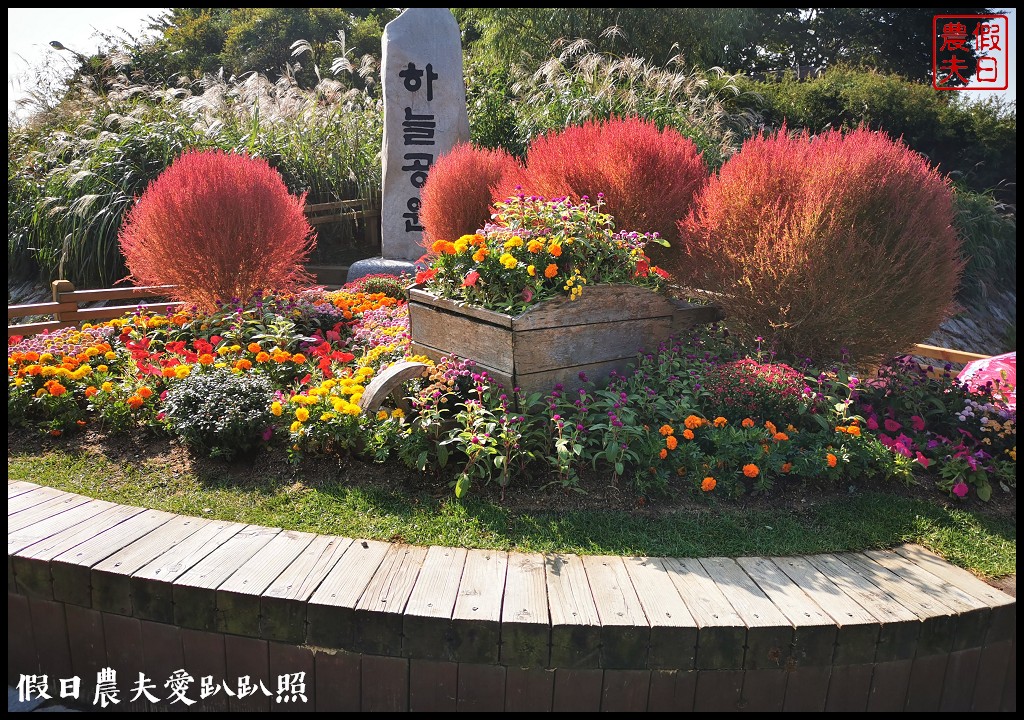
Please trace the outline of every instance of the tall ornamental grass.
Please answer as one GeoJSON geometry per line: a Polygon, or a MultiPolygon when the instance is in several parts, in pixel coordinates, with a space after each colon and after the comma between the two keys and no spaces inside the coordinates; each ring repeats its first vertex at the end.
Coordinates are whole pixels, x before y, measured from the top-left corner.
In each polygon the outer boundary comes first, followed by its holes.
{"type": "Polygon", "coordinates": [[[951,312],[962,269],[959,241],[953,227],[953,193],[950,183],[915,152],[883,133],[860,128],[846,134],[834,130],[813,136],[806,132],[790,135],[784,129],[772,135],[752,138],[726,163],[696,199],[694,211],[680,224],[692,284],[718,293],[731,326],[751,336],[760,336],[789,356],[829,359],[845,352],[860,362],[877,362],[909,350],[913,344],[930,335],[951,312]]]}

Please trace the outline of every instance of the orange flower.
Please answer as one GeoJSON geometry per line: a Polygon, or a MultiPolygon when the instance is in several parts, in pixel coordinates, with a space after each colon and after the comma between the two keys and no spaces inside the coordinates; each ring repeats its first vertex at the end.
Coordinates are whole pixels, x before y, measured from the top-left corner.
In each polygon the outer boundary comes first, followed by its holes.
{"type": "Polygon", "coordinates": [[[257,343],[253,342],[248,344],[247,349],[250,352],[256,354],[261,352],[261,346],[257,343]]]}
{"type": "Polygon", "coordinates": [[[558,273],[558,268],[555,263],[551,263],[545,268],[544,273],[545,278],[554,278],[558,273]]]}
{"type": "Polygon", "coordinates": [[[50,396],[58,397],[66,393],[67,390],[66,387],[57,382],[51,383],[53,384],[47,383],[50,396]]]}
{"type": "Polygon", "coordinates": [[[669,425],[665,424],[659,429],[659,433],[663,436],[668,436],[674,434],[674,429],[669,425]]]}
{"type": "Polygon", "coordinates": [[[765,421],[765,426],[768,430],[771,435],[775,435],[778,431],[776,426],[770,421],[765,421]]]}
{"type": "Polygon", "coordinates": [[[147,386],[141,386],[135,393],[145,400],[153,395],[153,390],[147,386]]]}
{"type": "Polygon", "coordinates": [[[137,409],[144,404],[144,399],[137,395],[133,395],[126,399],[126,404],[133,410],[137,409]]]}
{"type": "Polygon", "coordinates": [[[58,437],[62,435],[62,430],[58,429],[54,429],[50,431],[50,435],[55,436],[53,437],[58,437]]]}
{"type": "Polygon", "coordinates": [[[721,428],[727,426],[728,420],[724,417],[719,416],[714,419],[714,426],[717,428],[721,428]]]}
{"type": "Polygon", "coordinates": [[[666,447],[670,450],[676,449],[678,442],[675,436],[670,435],[666,437],[666,447]]]}
{"type": "Polygon", "coordinates": [[[245,358],[237,360],[234,364],[234,367],[240,370],[248,370],[252,368],[252,362],[245,358]]]}
{"type": "Polygon", "coordinates": [[[788,463],[784,463],[781,469],[783,473],[788,473],[791,471],[792,467],[792,463],[786,462],[788,463]]]}
{"type": "Polygon", "coordinates": [[[477,263],[482,263],[489,253],[489,249],[485,247],[481,247],[477,250],[476,250],[472,256],[472,259],[477,263]]]}
{"type": "Polygon", "coordinates": [[[785,441],[789,439],[788,435],[784,433],[780,432],[776,432],[773,436],[774,441],[785,441]]]}
{"type": "Polygon", "coordinates": [[[857,437],[861,436],[861,432],[859,427],[851,424],[851,425],[847,427],[847,433],[852,436],[857,437]]]}
{"type": "Polygon", "coordinates": [[[161,373],[162,377],[168,378],[175,377],[176,374],[173,366],[162,367],[161,373]]]}
{"type": "Polygon", "coordinates": [[[549,251],[552,256],[556,257],[560,257],[562,253],[562,249],[560,245],[556,243],[552,243],[549,247],[549,251]]]}
{"type": "Polygon", "coordinates": [[[291,361],[296,364],[301,364],[306,361],[306,357],[301,353],[296,353],[291,357],[291,361]]]}
{"type": "Polygon", "coordinates": [[[688,440],[693,440],[695,436],[692,430],[687,427],[683,432],[683,437],[688,440]]]}
{"type": "Polygon", "coordinates": [[[668,454],[668,450],[666,448],[662,448],[659,453],[659,457],[662,459],[666,458],[668,454]]]}
{"type": "Polygon", "coordinates": [[[703,419],[695,415],[689,415],[684,421],[685,427],[692,430],[700,428],[703,425],[704,421],[703,419]]]}
{"type": "Polygon", "coordinates": [[[754,427],[755,423],[751,418],[747,417],[741,421],[741,426],[744,428],[750,428],[754,427]]]}
{"type": "Polygon", "coordinates": [[[98,393],[98,389],[94,386],[89,386],[85,389],[84,394],[86,398],[90,398],[98,393]]]}
{"type": "Polygon", "coordinates": [[[759,473],[759,468],[754,464],[750,463],[743,466],[742,471],[745,476],[751,478],[757,477],[759,473]]]}
{"type": "Polygon", "coordinates": [[[829,467],[834,468],[837,464],[837,458],[833,453],[828,453],[826,457],[827,462],[829,467]]]}
{"type": "Polygon", "coordinates": [[[198,359],[198,363],[205,365],[209,365],[214,363],[215,359],[213,355],[209,353],[205,353],[200,355],[198,359]]]}
{"type": "Polygon", "coordinates": [[[702,491],[706,492],[710,492],[716,487],[717,483],[714,477],[708,476],[703,479],[701,486],[702,491]]]}
{"type": "Polygon", "coordinates": [[[257,363],[267,363],[270,359],[270,355],[266,352],[259,352],[255,359],[257,363]]]}

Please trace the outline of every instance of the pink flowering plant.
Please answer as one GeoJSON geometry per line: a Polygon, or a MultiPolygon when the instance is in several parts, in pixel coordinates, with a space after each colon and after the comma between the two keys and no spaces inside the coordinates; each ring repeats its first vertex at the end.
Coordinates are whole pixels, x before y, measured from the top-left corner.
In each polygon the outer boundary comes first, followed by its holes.
{"type": "Polygon", "coordinates": [[[430,260],[429,268],[418,273],[416,280],[436,295],[497,311],[518,314],[531,305],[556,297],[580,298],[586,286],[601,283],[628,283],[660,290],[665,288],[669,273],[651,263],[644,249],[651,243],[669,245],[658,234],[616,230],[613,217],[602,211],[602,197],[592,204],[585,196],[578,204],[568,200],[517,195],[497,204],[491,222],[478,232],[453,239],[436,239],[425,258],[430,260]]]}

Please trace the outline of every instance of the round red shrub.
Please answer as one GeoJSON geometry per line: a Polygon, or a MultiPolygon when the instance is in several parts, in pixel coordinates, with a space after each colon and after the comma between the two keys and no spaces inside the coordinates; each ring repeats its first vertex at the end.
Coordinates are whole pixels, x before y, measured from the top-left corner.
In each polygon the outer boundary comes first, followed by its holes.
{"type": "Polygon", "coordinates": [[[304,213],[305,196],[291,196],[280,174],[263,159],[216,150],[206,151],[193,150],[180,155],[150,184],[127,215],[119,233],[120,246],[130,273],[129,277],[136,285],[174,285],[170,297],[213,311],[219,303],[235,298],[244,300],[263,290],[293,290],[312,280],[303,267],[317,239],[304,213]]]}
{"type": "MultiPolygon", "coordinates": [[[[494,199],[499,200],[521,193],[549,198],[569,197],[578,202],[585,195],[594,203],[602,194],[603,210],[613,216],[618,230],[658,233],[673,246],[678,244],[677,222],[689,212],[694,195],[708,179],[708,170],[694,142],[672,128],[659,129],[655,123],[636,117],[593,121],[540,136],[531,143],[523,167],[507,174],[496,190],[494,199]]],[[[646,249],[654,262],[677,274],[683,257],[678,247],[666,248],[651,243],[646,249]]]]}
{"type": "Polygon", "coordinates": [[[950,184],[918,154],[886,134],[862,128],[851,132],[830,131],[811,137],[807,132],[790,136],[784,128],[774,135],[750,138],[696,197],[693,212],[679,224],[691,270],[685,282],[718,293],[730,327],[749,337],[762,336],[784,356],[831,360],[847,355],[862,363],[878,362],[906,351],[915,343],[924,341],[951,311],[963,264],[953,222],[953,194],[950,184]]]}
{"type": "Polygon", "coordinates": [[[475,146],[470,143],[460,143],[437,159],[431,167],[420,194],[421,204],[419,216],[423,231],[423,244],[428,248],[436,240],[455,240],[463,235],[475,233],[491,220],[492,188],[496,186],[505,173],[518,166],[518,161],[509,153],[501,149],[488,149],[475,146]]]}

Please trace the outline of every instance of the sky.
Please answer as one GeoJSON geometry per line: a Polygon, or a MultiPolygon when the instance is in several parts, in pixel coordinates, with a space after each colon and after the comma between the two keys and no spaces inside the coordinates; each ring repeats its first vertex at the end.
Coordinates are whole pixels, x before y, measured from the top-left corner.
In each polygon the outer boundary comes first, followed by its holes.
{"type": "MultiPolygon", "coordinates": [[[[71,50],[87,55],[95,53],[101,43],[97,32],[120,36],[126,31],[135,37],[143,37],[147,18],[159,12],[163,8],[8,8],[9,69],[8,74],[9,112],[13,110],[15,101],[24,96],[26,88],[30,87],[31,70],[50,64],[71,71],[70,58],[62,57],[68,53],[54,50],[48,44],[55,39],[71,50]]],[[[1016,98],[1016,10],[1011,8],[1007,13],[1009,17],[1009,89],[1002,93],[988,91],[967,93],[975,99],[1001,94],[1008,99],[1016,98]]]]}

